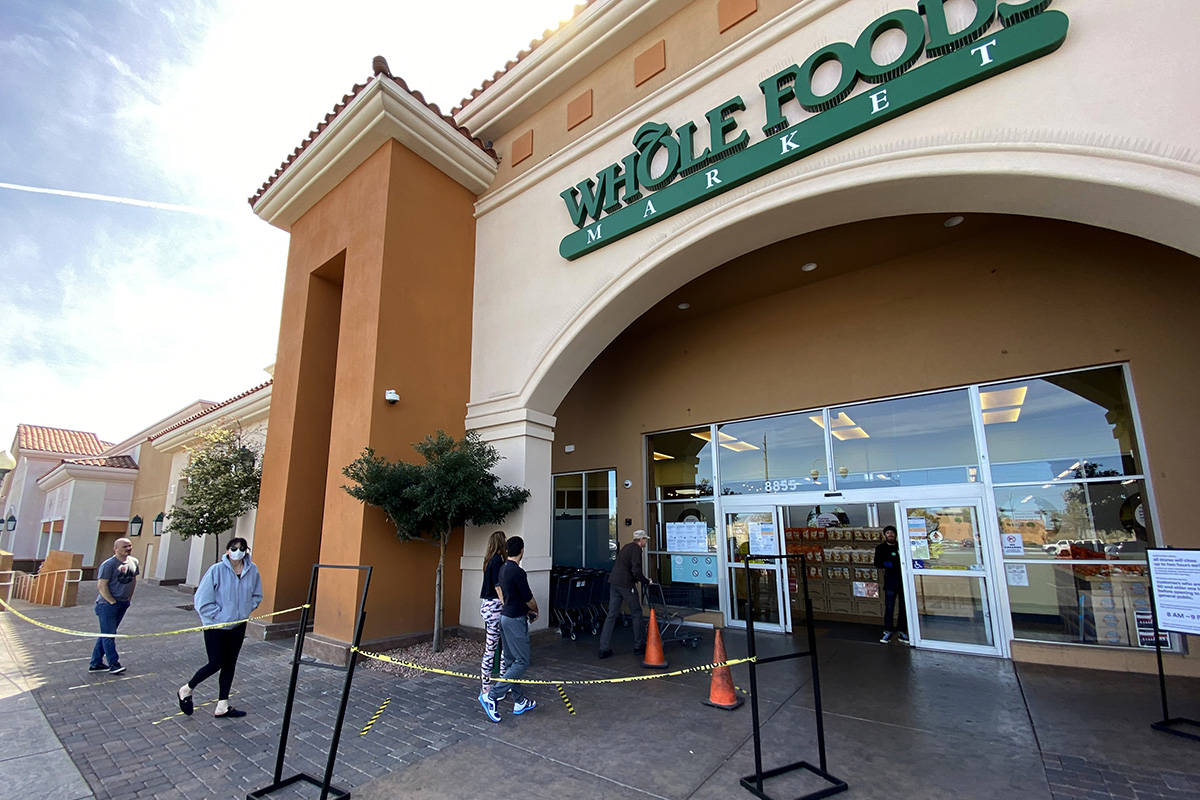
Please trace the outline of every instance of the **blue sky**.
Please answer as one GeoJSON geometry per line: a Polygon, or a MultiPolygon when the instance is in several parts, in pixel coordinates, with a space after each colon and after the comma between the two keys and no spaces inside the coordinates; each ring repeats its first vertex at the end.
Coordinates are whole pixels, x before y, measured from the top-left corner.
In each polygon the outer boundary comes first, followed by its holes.
{"type": "Polygon", "coordinates": [[[372,56],[383,54],[394,72],[446,111],[534,39],[572,13],[570,0],[528,0],[507,4],[469,0],[433,4],[256,0],[198,2],[125,0],[5,0],[0,10],[0,361],[0,449],[7,449],[18,422],[91,430],[112,442],[123,439],[196,399],[222,400],[266,379],[262,368],[274,361],[288,236],[255,217],[245,201],[351,86],[369,77],[372,56]],[[104,195],[109,201],[33,192],[30,188],[104,195]],[[162,205],[149,208],[118,201],[122,198],[162,205]]]}

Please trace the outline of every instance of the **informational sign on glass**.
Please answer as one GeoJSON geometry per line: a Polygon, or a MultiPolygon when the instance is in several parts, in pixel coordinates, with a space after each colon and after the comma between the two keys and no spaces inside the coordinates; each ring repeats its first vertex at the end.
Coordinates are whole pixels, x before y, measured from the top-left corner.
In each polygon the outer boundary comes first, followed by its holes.
{"type": "Polygon", "coordinates": [[[749,538],[750,554],[775,555],[779,553],[774,522],[749,522],[749,538]]]}
{"type": "Polygon", "coordinates": [[[702,520],[697,521],[673,522],[666,522],[667,549],[671,552],[708,552],[708,524],[702,520]]]}
{"type": "Polygon", "coordinates": [[[915,561],[919,560],[924,561],[931,558],[926,518],[922,516],[908,516],[907,521],[908,534],[910,542],[911,558],[915,561]]]}
{"type": "Polygon", "coordinates": [[[1190,634],[1200,636],[1200,550],[1183,550],[1150,548],[1147,552],[1154,606],[1159,630],[1190,634]]]}
{"type": "Polygon", "coordinates": [[[1002,541],[1003,555],[1008,556],[1024,556],[1024,544],[1022,535],[1019,533],[1002,533],[1001,536],[1002,541]]]}
{"type": "Polygon", "coordinates": [[[672,555],[671,560],[672,569],[671,574],[673,583],[717,584],[717,567],[716,558],[712,556],[680,555],[672,555]]]}

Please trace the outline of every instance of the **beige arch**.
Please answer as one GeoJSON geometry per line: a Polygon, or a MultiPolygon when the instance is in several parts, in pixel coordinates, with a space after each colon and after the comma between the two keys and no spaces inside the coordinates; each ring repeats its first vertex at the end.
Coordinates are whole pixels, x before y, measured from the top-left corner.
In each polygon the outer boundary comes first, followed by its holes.
{"type": "MultiPolygon", "coordinates": [[[[783,239],[841,224],[882,217],[928,213],[997,213],[1044,217],[1123,231],[1200,257],[1200,165],[1184,159],[1093,144],[998,144],[981,142],[929,146],[818,163],[805,162],[734,190],[638,234],[647,245],[644,254],[593,296],[550,343],[514,404],[551,414],[594,358],[624,329],[667,294],[728,260],[783,239]]],[[[584,269],[588,258],[604,259],[603,250],[578,262],[584,269]]]]}

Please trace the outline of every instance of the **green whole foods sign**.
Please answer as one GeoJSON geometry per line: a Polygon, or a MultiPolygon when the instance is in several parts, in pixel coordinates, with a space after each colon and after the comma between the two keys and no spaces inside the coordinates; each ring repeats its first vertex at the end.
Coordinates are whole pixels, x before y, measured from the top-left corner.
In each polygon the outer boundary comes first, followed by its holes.
{"type": "Polygon", "coordinates": [[[697,153],[696,122],[688,122],[675,129],[665,123],[646,123],[634,135],[635,152],[560,194],[577,230],[563,238],[558,251],[570,261],[706,200],[930,102],[1057,50],[1065,39],[1069,23],[1065,14],[1046,10],[1052,0],[1028,0],[1019,3],[976,0],[976,18],[963,30],[950,33],[942,0],[919,0],[918,10],[895,10],[869,23],[854,44],[839,42],[822,47],[800,65],[792,65],[758,84],[765,101],[764,139],[750,146],[750,131],[740,130],[736,114],[746,109],[740,95],[705,113],[709,142],[697,153]],[[902,53],[890,64],[877,64],[870,53],[873,44],[886,30],[901,30],[907,42],[902,53]],[[842,68],[838,86],[818,96],[811,89],[812,75],[823,63],[837,60],[842,68]],[[814,115],[790,126],[783,111],[792,102],[814,115]],[[984,36],[998,14],[1004,28],[989,36],[984,36]],[[877,85],[849,98],[859,81],[877,85]],[[913,70],[923,50],[932,60],[913,70]]]}

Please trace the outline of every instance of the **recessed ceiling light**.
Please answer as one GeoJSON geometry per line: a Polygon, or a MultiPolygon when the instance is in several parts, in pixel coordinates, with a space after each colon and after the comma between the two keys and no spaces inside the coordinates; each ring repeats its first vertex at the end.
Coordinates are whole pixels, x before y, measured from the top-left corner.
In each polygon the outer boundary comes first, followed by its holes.
{"type": "Polygon", "coordinates": [[[678,310],[687,310],[690,308],[690,304],[686,302],[682,302],[677,305],[678,310]]]}
{"type": "Polygon", "coordinates": [[[955,215],[946,219],[943,224],[946,228],[956,227],[964,222],[964,217],[960,215],[955,215]]]}
{"type": "Polygon", "coordinates": [[[813,262],[808,262],[801,267],[802,271],[806,272],[810,272],[814,271],[818,267],[817,263],[813,262]]]}

